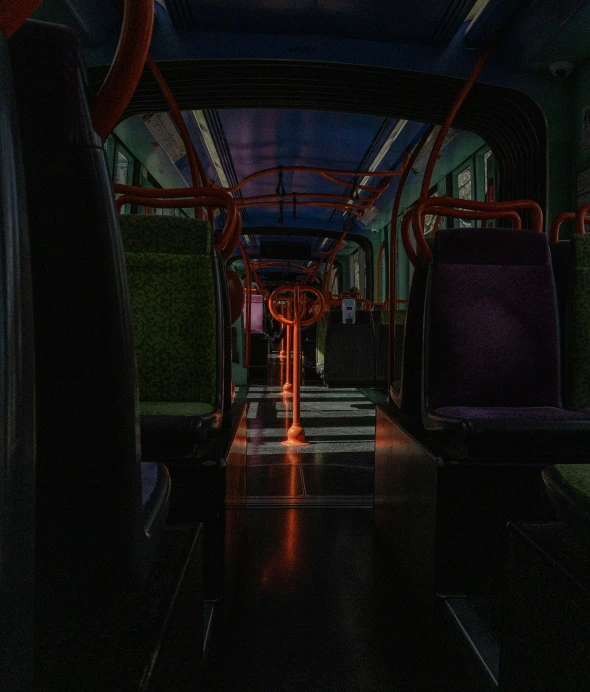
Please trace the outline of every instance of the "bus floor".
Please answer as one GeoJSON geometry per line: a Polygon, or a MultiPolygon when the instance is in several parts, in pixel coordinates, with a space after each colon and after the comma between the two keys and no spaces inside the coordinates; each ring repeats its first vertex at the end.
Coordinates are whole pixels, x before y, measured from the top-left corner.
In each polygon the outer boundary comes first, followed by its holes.
{"type": "Polygon", "coordinates": [[[281,396],[274,362],[264,383],[260,379],[249,386],[247,547],[238,592],[222,645],[208,663],[208,692],[376,692],[431,689],[423,686],[425,665],[419,652],[408,636],[404,598],[396,585],[392,570],[380,552],[372,531],[372,483],[374,456],[374,405],[357,389],[328,389],[308,377],[301,391],[301,417],[310,445],[293,450],[280,445],[288,426],[285,399],[281,396]]]}

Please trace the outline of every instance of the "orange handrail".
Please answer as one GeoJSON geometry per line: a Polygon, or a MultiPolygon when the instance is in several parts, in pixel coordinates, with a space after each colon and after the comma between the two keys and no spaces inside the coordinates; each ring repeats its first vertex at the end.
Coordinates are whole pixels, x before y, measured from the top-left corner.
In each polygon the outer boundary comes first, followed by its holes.
{"type": "Polygon", "coordinates": [[[450,128],[457,114],[484,67],[488,59],[495,48],[496,43],[495,38],[492,38],[479,58],[470,75],[463,85],[443,123],[438,133],[430,153],[422,182],[420,199],[424,200],[428,198],[429,191],[433,173],[442,146],[450,128]]]}
{"type": "Polygon", "coordinates": [[[590,204],[585,204],[578,208],[575,214],[575,230],[577,234],[584,235],[585,230],[584,227],[586,215],[590,210],[590,204]]]}
{"type": "Polygon", "coordinates": [[[341,184],[347,187],[351,186],[350,182],[336,179],[332,176],[357,177],[368,177],[387,178],[399,176],[403,171],[407,161],[405,159],[402,165],[399,169],[391,171],[352,171],[337,169],[328,169],[319,167],[307,166],[278,166],[257,171],[244,177],[238,184],[232,187],[220,188],[230,192],[236,192],[249,182],[254,179],[261,176],[282,172],[303,172],[316,173],[332,182],[341,184]]]}
{"type": "MultiPolygon", "coordinates": [[[[390,226],[389,261],[389,296],[391,300],[395,300],[397,288],[396,275],[396,263],[398,251],[397,235],[398,223],[398,219],[403,192],[405,185],[416,159],[430,136],[434,128],[434,125],[429,125],[426,129],[406,162],[405,168],[402,174],[397,188],[392,209],[390,226]]],[[[390,320],[389,339],[390,344],[388,362],[388,391],[389,393],[393,377],[395,364],[394,347],[394,338],[395,334],[392,320],[390,320]]]]}
{"type": "Polygon", "coordinates": [[[36,8],[40,5],[42,0],[20,0],[18,3],[13,0],[0,0],[0,30],[7,39],[11,37],[15,32],[29,17],[36,8]]]}
{"type": "Polygon", "coordinates": [[[380,303],[381,289],[381,266],[383,254],[386,244],[385,239],[381,244],[379,248],[377,258],[376,281],[376,302],[380,303]]]}
{"type": "Polygon", "coordinates": [[[245,368],[249,367],[250,353],[251,320],[251,304],[252,288],[249,262],[241,241],[237,244],[241,252],[245,268],[245,307],[246,311],[245,328],[245,346],[243,363],[242,363],[245,368]]]}
{"type": "Polygon", "coordinates": [[[114,192],[123,194],[116,200],[116,206],[119,211],[124,204],[131,203],[143,204],[147,201],[151,207],[162,208],[219,207],[227,209],[228,213],[223,233],[216,239],[215,244],[216,251],[220,253],[223,259],[228,259],[235,249],[241,233],[242,223],[241,216],[235,205],[235,200],[228,194],[210,187],[183,189],[183,195],[191,195],[183,197],[174,196],[175,190],[144,188],[118,184],[114,184],[114,192]]]}
{"type": "Polygon", "coordinates": [[[92,105],[91,112],[92,123],[95,131],[103,140],[111,132],[133,96],[143,71],[151,40],[155,13],[153,0],[126,0],[124,4],[124,12],[121,32],[113,63],[92,105]]]}
{"type": "MultiPolygon", "coordinates": [[[[561,226],[565,221],[574,220],[576,219],[576,212],[562,212],[555,217],[552,224],[550,234],[550,244],[556,244],[559,240],[559,234],[561,226]]],[[[583,224],[590,224],[590,215],[585,215],[583,224]]],[[[575,233],[580,234],[578,226],[575,226],[575,233]]],[[[582,234],[584,234],[584,226],[582,226],[582,234]]]]}
{"type": "MultiPolygon", "coordinates": [[[[529,209],[532,213],[533,221],[531,230],[538,233],[543,233],[543,214],[539,205],[531,200],[520,200],[501,202],[484,202],[446,197],[433,197],[420,202],[411,213],[411,220],[418,249],[427,261],[432,261],[432,253],[424,237],[423,216],[432,208],[447,216],[459,218],[471,218],[476,219],[513,218],[517,209],[529,209]],[[465,215],[464,210],[471,212],[470,216],[465,215]]],[[[402,223],[402,233],[404,228],[402,223]]]]}
{"type": "Polygon", "coordinates": [[[207,186],[207,180],[204,168],[196,151],[185,122],[175,99],[170,89],[159,68],[151,56],[148,54],[146,60],[146,64],[155,79],[169,106],[170,110],[170,115],[180,134],[185,147],[191,173],[192,187],[207,186]]]}

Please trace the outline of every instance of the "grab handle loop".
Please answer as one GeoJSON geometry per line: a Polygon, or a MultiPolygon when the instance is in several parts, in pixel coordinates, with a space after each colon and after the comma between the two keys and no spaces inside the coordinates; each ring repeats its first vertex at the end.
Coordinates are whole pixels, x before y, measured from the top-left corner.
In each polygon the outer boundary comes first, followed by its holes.
{"type": "Polygon", "coordinates": [[[277,196],[284,197],[286,193],[283,181],[283,173],[282,166],[279,166],[278,177],[278,183],[275,192],[277,196]]]}

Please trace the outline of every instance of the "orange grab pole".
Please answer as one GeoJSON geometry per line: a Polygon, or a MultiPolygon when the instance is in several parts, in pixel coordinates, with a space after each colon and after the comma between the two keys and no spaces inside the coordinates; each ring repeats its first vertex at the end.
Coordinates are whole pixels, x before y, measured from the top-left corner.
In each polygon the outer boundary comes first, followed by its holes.
{"type": "MultiPolygon", "coordinates": [[[[280,345],[279,360],[282,362],[286,360],[285,347],[285,334],[281,340],[280,345]]],[[[281,305],[281,315],[284,316],[286,315],[286,310],[285,305],[281,305]]]]}
{"type": "Polygon", "coordinates": [[[301,327],[311,324],[319,319],[323,313],[325,305],[323,295],[318,289],[308,286],[301,287],[297,284],[293,286],[283,286],[275,289],[269,298],[268,303],[269,309],[274,318],[292,326],[293,330],[293,389],[292,424],[288,431],[287,439],[281,443],[286,446],[304,446],[309,444],[305,438],[305,433],[300,420],[300,382],[301,360],[301,327]],[[281,293],[288,293],[292,295],[293,315],[292,319],[284,318],[276,309],[276,303],[281,293]],[[311,293],[317,299],[316,308],[310,317],[305,318],[306,304],[300,299],[304,293],[311,293]]]}
{"type": "Polygon", "coordinates": [[[245,338],[245,350],[243,363],[243,367],[249,367],[250,353],[250,342],[251,320],[251,279],[249,263],[247,256],[240,241],[239,246],[245,266],[245,278],[246,282],[245,289],[245,307],[246,311],[245,338]]]}
{"type": "MultiPolygon", "coordinates": [[[[203,196],[179,199],[169,198],[160,199],[150,195],[146,196],[143,193],[143,188],[131,188],[140,191],[139,194],[124,194],[116,200],[116,207],[119,212],[123,205],[129,203],[144,204],[149,201],[150,206],[158,208],[185,208],[211,206],[225,208],[229,211],[222,235],[215,242],[215,247],[217,251],[222,253],[222,258],[227,260],[237,245],[241,232],[241,217],[231,197],[224,198],[216,195],[208,196],[215,191],[210,188],[196,188],[203,196]]],[[[115,192],[119,192],[121,187],[131,187],[115,185],[115,192]]],[[[159,192],[166,192],[164,189],[159,192]]]]}
{"type": "Polygon", "coordinates": [[[15,32],[28,18],[36,8],[40,5],[42,0],[20,0],[20,2],[13,0],[0,0],[0,30],[6,38],[10,38],[15,32]]]}
{"type": "Polygon", "coordinates": [[[376,281],[376,302],[379,303],[381,302],[381,269],[382,259],[386,244],[384,240],[380,246],[378,252],[377,258],[376,281]]]}
{"type": "Polygon", "coordinates": [[[206,185],[207,181],[206,175],[204,169],[195,149],[187,127],[180,110],[170,89],[159,68],[151,56],[148,54],[146,60],[146,64],[150,70],[165,98],[170,108],[170,115],[180,134],[185,147],[191,173],[192,183],[194,187],[200,185],[206,185]]]}
{"type": "Polygon", "coordinates": [[[420,199],[424,200],[428,198],[431,180],[439,153],[450,128],[458,112],[484,67],[488,59],[495,47],[495,39],[491,39],[486,48],[479,58],[471,73],[458,94],[438,133],[432,148],[427,164],[422,182],[420,199]]]}
{"type": "Polygon", "coordinates": [[[514,218],[514,214],[517,209],[529,209],[532,213],[533,222],[531,230],[538,233],[543,233],[543,215],[540,206],[535,202],[528,200],[519,200],[503,202],[482,202],[471,200],[463,200],[446,197],[433,197],[419,203],[412,214],[415,238],[419,251],[429,263],[432,259],[432,253],[424,237],[423,218],[430,208],[435,208],[438,212],[450,217],[466,218],[462,210],[472,211],[471,218],[476,219],[509,217],[514,218]],[[452,207],[460,205],[462,209],[458,210],[452,207]]]}
{"type": "Polygon", "coordinates": [[[93,126],[98,135],[103,139],[110,133],[123,113],[135,91],[143,71],[151,40],[154,20],[154,0],[126,0],[120,37],[113,63],[92,105],[91,112],[93,126]]]}
{"type": "MultiPolygon", "coordinates": [[[[292,356],[292,346],[293,328],[292,324],[286,322],[286,368],[285,381],[282,388],[282,393],[287,396],[292,396],[293,387],[291,377],[293,357],[292,356]]],[[[286,314],[287,320],[291,320],[291,305],[289,301],[287,305],[286,314]]]]}
{"type": "MultiPolygon", "coordinates": [[[[576,212],[562,212],[556,216],[552,223],[550,235],[550,244],[556,244],[559,240],[559,234],[561,226],[565,221],[574,220],[576,219],[576,212]]],[[[585,215],[582,227],[582,235],[584,232],[584,224],[590,224],[590,215],[585,215]]],[[[580,235],[580,230],[577,225],[575,228],[576,233],[580,235]]]]}
{"type": "Polygon", "coordinates": [[[220,188],[230,192],[236,192],[242,188],[245,184],[258,177],[266,175],[271,175],[280,171],[287,172],[302,172],[315,173],[334,182],[350,187],[350,182],[332,179],[332,176],[355,177],[368,177],[387,178],[399,176],[404,169],[406,162],[405,160],[400,168],[392,171],[351,171],[335,169],[326,169],[318,167],[304,166],[279,166],[261,170],[244,177],[236,186],[225,188],[220,188]]]}
{"type": "MultiPolygon", "coordinates": [[[[398,219],[403,191],[408,178],[416,159],[433,131],[434,126],[430,125],[426,129],[410,156],[407,160],[397,188],[392,209],[390,228],[389,259],[389,298],[394,302],[397,290],[396,273],[396,264],[398,248],[397,243],[397,237],[398,219]]],[[[394,346],[395,331],[394,320],[390,318],[389,325],[389,345],[390,343],[388,362],[388,393],[390,390],[394,375],[395,360],[393,344],[394,346]]]]}
{"type": "Polygon", "coordinates": [[[584,204],[576,211],[575,216],[575,230],[577,234],[584,235],[585,230],[584,227],[586,213],[590,211],[590,204],[584,204]]]}

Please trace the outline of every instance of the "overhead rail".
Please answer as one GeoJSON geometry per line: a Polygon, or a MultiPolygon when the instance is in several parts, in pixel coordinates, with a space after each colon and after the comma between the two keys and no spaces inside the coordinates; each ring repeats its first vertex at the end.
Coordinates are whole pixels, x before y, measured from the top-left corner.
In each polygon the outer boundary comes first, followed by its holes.
{"type": "MultiPolygon", "coordinates": [[[[348,177],[364,177],[387,178],[397,177],[402,174],[407,162],[407,157],[404,156],[404,160],[401,167],[397,169],[388,171],[353,171],[338,169],[331,169],[319,167],[291,165],[285,166],[278,166],[257,171],[244,177],[238,184],[232,187],[220,188],[230,192],[236,192],[241,189],[248,183],[256,178],[277,173],[290,172],[300,172],[313,173],[317,174],[331,182],[342,185],[346,187],[351,187],[351,182],[339,179],[335,176],[348,177]]],[[[373,188],[357,185],[358,190],[377,191],[382,188],[373,188]]],[[[287,195],[286,191],[283,196],[287,195]]]]}
{"type": "Polygon", "coordinates": [[[121,32],[113,63],[91,107],[92,124],[97,134],[103,139],[112,131],[133,96],[145,65],[151,40],[155,15],[154,0],[125,0],[121,32]]]}

